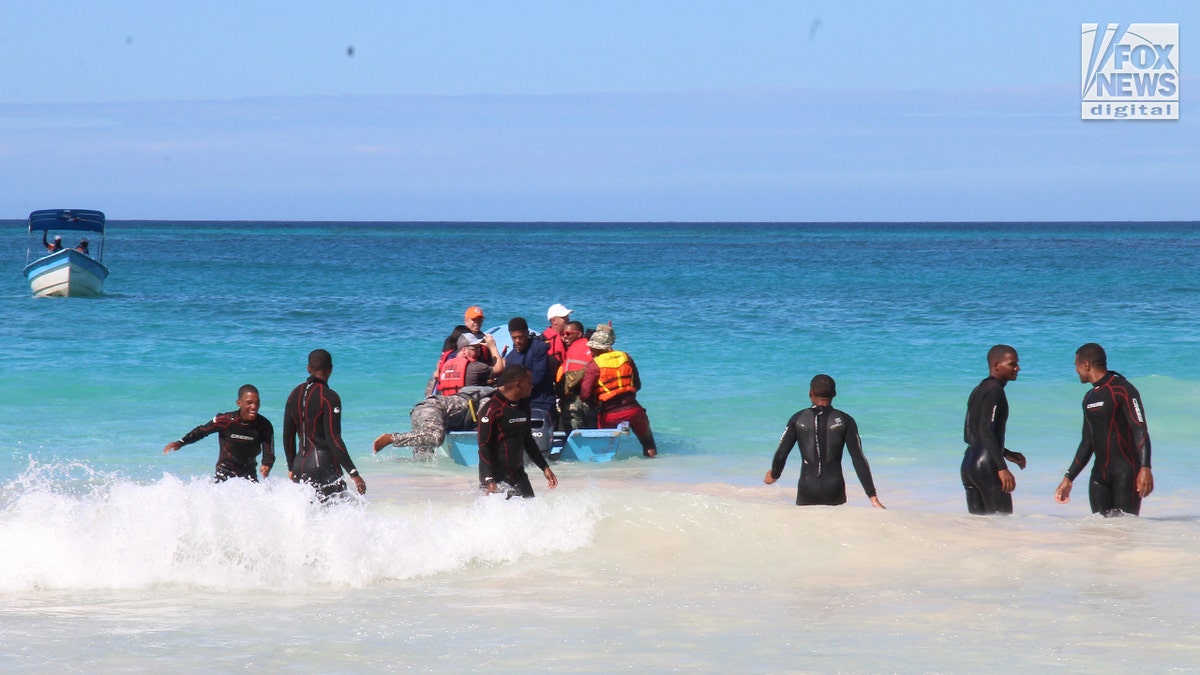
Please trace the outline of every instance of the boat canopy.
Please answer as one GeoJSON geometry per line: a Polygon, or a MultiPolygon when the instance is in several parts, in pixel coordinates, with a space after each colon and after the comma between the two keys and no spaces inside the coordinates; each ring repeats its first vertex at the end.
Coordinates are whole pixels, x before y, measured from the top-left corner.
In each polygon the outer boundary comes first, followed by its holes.
{"type": "Polygon", "coordinates": [[[105,216],[101,211],[78,209],[48,209],[31,212],[28,220],[30,232],[40,231],[61,230],[86,231],[103,233],[105,226],[105,216]]]}

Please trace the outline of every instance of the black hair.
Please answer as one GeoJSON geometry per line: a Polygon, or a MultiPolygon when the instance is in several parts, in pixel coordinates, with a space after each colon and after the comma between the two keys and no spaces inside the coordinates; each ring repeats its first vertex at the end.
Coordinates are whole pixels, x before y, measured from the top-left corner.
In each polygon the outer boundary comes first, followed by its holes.
{"type": "Polygon", "coordinates": [[[323,349],[318,349],[311,351],[308,357],[308,365],[309,369],[319,372],[332,370],[333,365],[332,358],[329,352],[323,349]]]}
{"type": "Polygon", "coordinates": [[[250,393],[259,394],[258,389],[254,385],[250,384],[243,384],[238,390],[238,399],[241,399],[246,393],[250,393]]]}
{"type": "Polygon", "coordinates": [[[497,383],[497,388],[520,382],[525,376],[531,376],[531,371],[526,366],[519,364],[512,364],[505,367],[501,374],[497,383]]]}
{"type": "Polygon", "coordinates": [[[1107,369],[1107,360],[1106,353],[1102,346],[1096,343],[1086,343],[1078,348],[1075,353],[1077,361],[1083,361],[1088,363],[1098,369],[1107,369]]]}
{"type": "Polygon", "coordinates": [[[522,317],[514,317],[508,321],[508,329],[510,333],[521,332],[528,332],[529,328],[526,319],[522,317]]]}
{"type": "Polygon", "coordinates": [[[811,379],[810,386],[810,390],[815,397],[822,398],[828,398],[833,399],[836,395],[836,384],[834,380],[831,376],[824,374],[818,374],[811,379]]]}
{"type": "Polygon", "coordinates": [[[471,331],[470,329],[464,325],[459,325],[455,326],[451,333],[444,341],[442,351],[454,351],[458,349],[457,343],[460,336],[471,331]]]}
{"type": "Polygon", "coordinates": [[[584,326],[582,322],[578,321],[569,321],[566,325],[566,327],[577,331],[582,335],[584,332],[584,326]]]}
{"type": "Polygon", "coordinates": [[[1009,354],[1017,354],[1016,350],[1011,346],[1004,344],[997,344],[990,348],[987,354],[987,360],[989,368],[994,363],[1001,361],[1003,357],[1009,354]]]}

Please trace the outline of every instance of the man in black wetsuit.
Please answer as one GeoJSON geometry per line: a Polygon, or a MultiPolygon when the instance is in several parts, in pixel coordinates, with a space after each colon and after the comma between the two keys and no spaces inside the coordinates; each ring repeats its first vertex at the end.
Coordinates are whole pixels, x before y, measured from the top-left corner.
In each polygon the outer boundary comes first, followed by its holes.
{"type": "Polygon", "coordinates": [[[559,482],[540,450],[532,434],[530,408],[521,406],[519,402],[529,397],[533,387],[532,373],[523,365],[512,365],[506,367],[500,378],[499,386],[480,416],[478,431],[480,484],[482,489],[490,493],[499,492],[501,482],[510,486],[508,496],[534,497],[534,492],[529,478],[524,469],[524,460],[526,455],[541,469],[548,482],[549,489],[554,489],[559,482]]]}
{"type": "Polygon", "coordinates": [[[262,454],[261,474],[263,478],[267,477],[275,461],[273,446],[273,426],[266,418],[258,414],[260,403],[259,391],[253,385],[247,384],[238,389],[237,410],[218,414],[209,422],[196,427],[178,440],[167,444],[163,450],[164,454],[178,450],[185,445],[193,443],[215,432],[219,434],[219,457],[215,471],[215,482],[223,482],[232,476],[257,481],[255,466],[258,455],[262,454]]]}
{"type": "Polygon", "coordinates": [[[1073,481],[1095,455],[1089,486],[1089,499],[1092,512],[1110,516],[1126,514],[1139,515],[1142,499],[1151,493],[1154,486],[1151,468],[1151,446],[1143,407],[1138,390],[1118,373],[1107,369],[1106,353],[1098,343],[1086,343],[1077,350],[1075,360],[1076,371],[1082,383],[1090,383],[1093,387],[1083,398],[1084,423],[1081,442],[1071,465],[1056,491],[1056,502],[1063,504],[1069,503],[1073,481]]]}
{"type": "Polygon", "coordinates": [[[845,479],[842,470],[843,449],[848,446],[855,471],[874,508],[885,508],[877,497],[868,463],[862,451],[861,441],[855,420],[844,412],[831,407],[832,400],[836,395],[836,384],[829,375],[820,374],[811,379],[809,394],[812,406],[797,412],[789,420],[774,456],[772,467],[764,477],[764,483],[772,484],[781,476],[787,458],[795,444],[799,441],[802,463],[796,498],[796,505],[841,505],[847,502],[845,479]]]}
{"type": "Polygon", "coordinates": [[[323,502],[332,495],[345,492],[347,486],[342,478],[343,468],[350,475],[359,494],[365,494],[366,485],[355,466],[341,437],[340,421],[341,409],[340,396],[326,384],[333,370],[331,355],[326,350],[318,349],[310,353],[308,359],[309,378],[290,393],[285,410],[283,433],[283,445],[289,468],[289,476],[294,482],[305,481],[315,488],[323,502]]]}
{"type": "Polygon", "coordinates": [[[964,426],[964,441],[968,444],[961,466],[961,476],[969,512],[976,515],[1009,514],[1013,513],[1012,492],[1015,488],[1015,478],[1007,466],[1006,459],[1015,463],[1023,470],[1027,464],[1024,455],[1005,448],[1005,433],[1009,409],[1004,389],[1008,382],[1016,380],[1020,369],[1016,349],[1007,345],[995,345],[988,352],[989,375],[970,394],[964,426]]]}

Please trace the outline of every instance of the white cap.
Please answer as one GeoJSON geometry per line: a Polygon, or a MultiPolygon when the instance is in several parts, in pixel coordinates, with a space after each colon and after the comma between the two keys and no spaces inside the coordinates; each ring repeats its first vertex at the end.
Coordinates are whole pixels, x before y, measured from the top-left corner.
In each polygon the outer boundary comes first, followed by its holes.
{"type": "Polygon", "coordinates": [[[549,320],[558,317],[567,317],[574,311],[567,308],[563,305],[559,303],[556,303],[549,308],[547,312],[547,319],[549,320]]]}

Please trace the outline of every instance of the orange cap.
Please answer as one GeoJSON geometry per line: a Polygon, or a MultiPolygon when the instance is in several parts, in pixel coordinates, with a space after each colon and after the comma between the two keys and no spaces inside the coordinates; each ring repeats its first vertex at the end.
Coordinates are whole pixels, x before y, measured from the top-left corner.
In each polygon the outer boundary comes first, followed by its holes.
{"type": "Polygon", "coordinates": [[[476,306],[471,306],[465,311],[464,318],[468,321],[475,318],[483,318],[484,314],[480,307],[476,306]]]}

